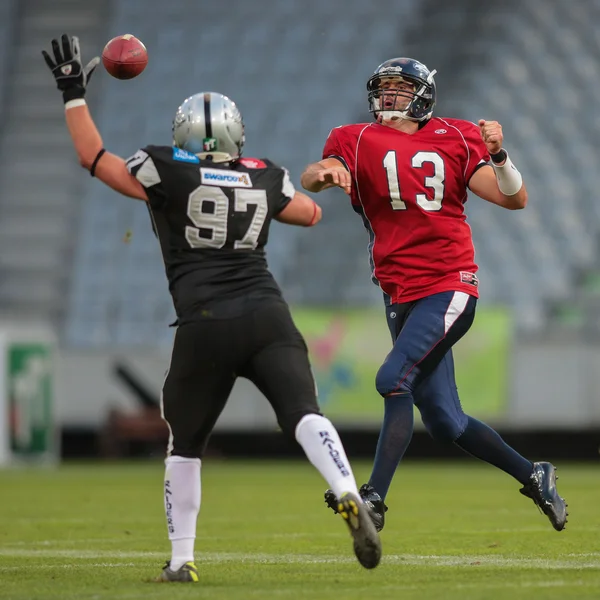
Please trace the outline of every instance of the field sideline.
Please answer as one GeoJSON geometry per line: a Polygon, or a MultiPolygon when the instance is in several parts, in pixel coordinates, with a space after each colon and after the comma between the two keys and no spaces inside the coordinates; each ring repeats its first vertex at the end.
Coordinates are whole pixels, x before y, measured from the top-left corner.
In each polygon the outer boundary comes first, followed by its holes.
{"type": "MultiPolygon", "coordinates": [[[[557,533],[508,476],[479,463],[442,464],[410,462],[401,467],[387,502],[391,506],[383,534],[384,558],[379,568],[370,572],[359,567],[352,554],[350,538],[341,520],[326,509],[322,499],[323,483],[309,466],[295,462],[236,462],[207,460],[203,469],[203,504],[198,528],[197,559],[201,581],[195,585],[158,585],[147,581],[158,574],[168,552],[162,505],[162,463],[66,465],[57,470],[0,470],[2,509],[0,516],[0,597],[13,600],[70,599],[76,600],[192,598],[221,600],[254,598],[317,599],[329,598],[360,599],[522,599],[600,598],[600,473],[597,465],[559,465],[561,492],[567,498],[571,515],[566,531],[557,533]]],[[[356,469],[360,485],[369,471],[364,462],[356,469]]]]}

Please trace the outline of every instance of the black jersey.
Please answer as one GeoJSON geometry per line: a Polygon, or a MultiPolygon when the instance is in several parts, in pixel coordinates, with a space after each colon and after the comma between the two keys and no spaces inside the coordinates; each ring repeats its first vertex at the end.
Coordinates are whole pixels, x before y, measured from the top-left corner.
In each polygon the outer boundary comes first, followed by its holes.
{"type": "Polygon", "coordinates": [[[295,192],[286,170],[264,159],[243,159],[230,163],[214,163],[177,148],[166,146],[146,146],[126,161],[128,169],[146,189],[153,227],[160,243],[170,289],[179,323],[205,317],[229,317],[248,310],[269,297],[281,297],[280,289],[268,269],[264,249],[267,242],[270,222],[291,200],[295,192]]]}

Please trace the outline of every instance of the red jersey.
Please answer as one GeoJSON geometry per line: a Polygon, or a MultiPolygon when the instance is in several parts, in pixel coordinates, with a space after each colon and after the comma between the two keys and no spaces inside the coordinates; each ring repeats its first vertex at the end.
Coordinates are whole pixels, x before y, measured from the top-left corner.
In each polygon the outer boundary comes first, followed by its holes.
{"type": "Polygon", "coordinates": [[[464,120],[433,118],[414,134],[408,134],[378,123],[346,125],[332,129],[323,151],[323,158],[336,157],[345,164],[353,178],[351,197],[353,207],[362,217],[370,236],[369,248],[374,280],[394,303],[411,301],[443,291],[462,291],[478,297],[478,284],[471,231],[464,212],[468,182],[475,171],[491,159],[476,124],[464,120]]]}

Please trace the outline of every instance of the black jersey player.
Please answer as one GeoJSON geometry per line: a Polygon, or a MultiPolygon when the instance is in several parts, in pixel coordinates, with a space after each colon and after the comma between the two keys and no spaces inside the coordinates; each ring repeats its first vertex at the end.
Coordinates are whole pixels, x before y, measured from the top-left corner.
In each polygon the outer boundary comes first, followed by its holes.
{"type": "Polygon", "coordinates": [[[43,53],[65,101],[66,122],[81,164],[105,184],[123,194],[146,202],[161,248],[178,322],[170,366],[163,388],[163,413],[170,430],[164,485],[165,507],[172,554],[159,579],[163,581],[199,581],[194,559],[194,544],[200,500],[201,459],[209,436],[238,376],[252,380],[272,405],[282,430],[295,438],[340,500],[339,508],[353,536],[355,554],[362,565],[371,569],[379,563],[382,548],[367,506],[360,499],[353,474],[336,429],[319,411],[306,345],[267,266],[264,249],[272,219],[288,224],[310,226],[320,221],[321,209],[307,196],[295,190],[286,170],[265,159],[241,158],[244,130],[241,114],[231,99],[210,91],[189,97],[178,109],[173,124],[173,146],[145,146],[127,160],[106,151],[84,100],[86,85],[99,59],[82,66],[78,38],[65,36],[52,42],[53,57],[43,53]]]}

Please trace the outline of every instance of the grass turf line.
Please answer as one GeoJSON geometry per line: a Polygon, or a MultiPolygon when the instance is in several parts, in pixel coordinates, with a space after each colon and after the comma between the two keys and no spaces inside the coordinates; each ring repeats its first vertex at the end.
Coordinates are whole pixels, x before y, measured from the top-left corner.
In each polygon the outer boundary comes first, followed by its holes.
{"type": "MultiPolygon", "coordinates": [[[[323,483],[311,467],[302,463],[236,462],[206,460],[203,466],[203,495],[196,550],[201,583],[194,585],[159,585],[146,582],[158,574],[169,551],[162,505],[162,463],[66,465],[56,470],[1,470],[2,510],[0,514],[0,599],[127,599],[195,598],[217,600],[269,597],[318,600],[333,594],[349,599],[379,598],[510,599],[534,595],[537,599],[600,598],[600,481],[596,466],[561,465],[559,485],[570,504],[571,517],[566,531],[557,534],[531,501],[518,494],[518,485],[501,472],[476,462],[455,464],[408,463],[400,467],[387,502],[390,506],[382,539],[385,553],[381,566],[369,573],[354,560],[347,528],[322,502],[323,483]]],[[[368,474],[368,464],[355,467],[360,485],[368,474]]]]}

